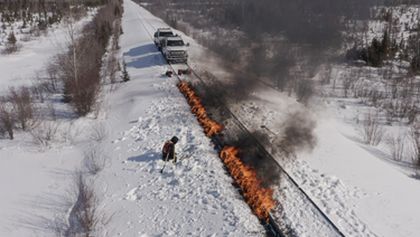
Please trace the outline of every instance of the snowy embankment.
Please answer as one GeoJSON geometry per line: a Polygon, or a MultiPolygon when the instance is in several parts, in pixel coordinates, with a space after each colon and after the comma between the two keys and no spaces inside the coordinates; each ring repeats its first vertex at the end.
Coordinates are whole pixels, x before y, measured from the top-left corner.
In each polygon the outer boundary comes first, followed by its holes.
{"type": "MultiPolygon", "coordinates": [[[[294,99],[273,89],[268,88],[265,84],[260,87],[256,87],[252,94],[252,100],[244,101],[241,104],[233,106],[231,109],[250,130],[259,130],[263,124],[270,130],[263,130],[263,132],[280,134],[284,127],[284,122],[292,117],[297,113],[305,113],[305,108],[294,99]]],[[[293,198],[294,195],[299,195],[295,188],[289,187],[290,183],[282,185],[276,191],[278,200],[282,203],[284,210],[277,209],[278,213],[273,215],[286,218],[287,223],[293,227],[295,232],[302,236],[309,236],[318,234],[322,234],[326,236],[335,236],[334,233],[318,213],[313,212],[313,207],[307,205],[307,201],[297,198],[293,198]],[[278,194],[282,191],[286,193],[278,194]]],[[[311,188],[324,192],[325,196],[320,198],[325,202],[316,202],[326,214],[332,214],[332,219],[342,232],[351,236],[374,236],[367,226],[353,213],[351,208],[346,205],[347,196],[342,191],[342,186],[336,184],[336,178],[328,177],[323,178],[319,180],[319,185],[312,184],[311,188]],[[341,213],[340,215],[333,215],[334,207],[341,207],[336,210],[341,213]]],[[[191,38],[185,35],[181,32],[176,32],[183,36],[190,45],[189,52],[191,61],[190,63],[195,69],[200,70],[208,71],[216,75],[218,80],[225,80],[229,78],[220,65],[215,57],[191,38]]],[[[146,22],[144,25],[151,32],[159,27],[169,27],[163,22],[146,11],[142,16],[146,22]]],[[[300,172],[313,171],[308,166],[300,168],[299,163],[295,162],[292,169],[296,169],[300,172]]],[[[303,182],[298,176],[297,178],[303,184],[312,177],[301,176],[305,179],[303,182]]],[[[308,193],[312,193],[312,189],[307,189],[308,193]]]]}
{"type": "MultiPolygon", "coordinates": [[[[160,76],[166,71],[166,63],[155,47],[146,30],[142,28],[141,17],[146,12],[132,1],[124,1],[123,29],[125,33],[121,38],[121,50],[131,78],[130,82],[104,89],[104,116],[100,116],[100,121],[85,118],[77,119],[70,123],[61,117],[71,113],[69,108],[61,107],[59,116],[63,123],[59,125],[62,138],[48,147],[40,148],[28,133],[18,132],[14,141],[0,140],[0,185],[2,192],[0,199],[0,236],[55,236],[67,223],[74,200],[72,182],[75,170],[80,168],[84,152],[90,145],[98,129],[94,124],[103,124],[104,136],[100,146],[109,158],[106,168],[94,179],[98,194],[100,211],[110,223],[98,223],[107,227],[98,231],[98,236],[147,236],[163,235],[167,236],[204,235],[260,236],[265,234],[263,228],[232,184],[209,140],[203,133],[183,97],[178,91],[175,80],[160,76]],[[181,138],[178,147],[180,161],[175,165],[169,163],[163,174],[159,172],[163,165],[159,156],[162,143],[174,135],[181,138]]],[[[66,29],[63,27],[32,42],[26,42],[17,54],[0,56],[0,69],[6,73],[1,82],[1,93],[5,93],[9,86],[30,85],[35,74],[43,70],[50,57],[65,50],[66,29]]]]}
{"type": "MultiPolygon", "coordinates": [[[[25,236],[55,236],[56,221],[65,219],[73,198],[69,193],[74,170],[79,167],[83,154],[83,149],[87,142],[86,138],[92,130],[89,126],[89,122],[83,119],[71,124],[67,121],[66,115],[71,114],[70,109],[63,106],[60,114],[58,116],[67,122],[58,125],[61,133],[58,138],[59,142],[47,149],[36,144],[29,133],[17,132],[14,140],[0,139],[0,186],[1,190],[0,201],[0,236],[18,237],[25,236]]],[[[0,81],[0,96],[4,96],[9,87],[24,86],[31,86],[35,77],[39,73],[42,78],[47,63],[51,57],[66,49],[67,31],[65,24],[61,24],[56,28],[50,30],[46,36],[42,36],[31,41],[23,42],[19,52],[8,55],[0,55],[0,69],[2,73],[0,81]]],[[[76,27],[79,29],[93,18],[89,16],[82,19],[76,23],[76,27]]]]}
{"type": "Polygon", "coordinates": [[[166,63],[158,51],[143,24],[144,17],[149,21],[157,21],[141,7],[130,1],[125,1],[122,25],[124,33],[121,37],[121,51],[131,78],[129,82],[121,85],[111,94],[107,96],[106,121],[109,132],[106,149],[110,157],[110,163],[99,175],[96,184],[103,194],[101,209],[112,216],[106,230],[106,236],[212,236],[255,236],[264,235],[264,230],[257,219],[232,184],[232,179],[227,175],[217,154],[213,149],[209,139],[205,136],[185,100],[176,87],[176,79],[162,76],[166,71],[166,63]],[[180,160],[176,165],[169,163],[161,175],[160,170],[164,164],[160,156],[162,144],[175,135],[180,138],[177,148],[180,160]]]}

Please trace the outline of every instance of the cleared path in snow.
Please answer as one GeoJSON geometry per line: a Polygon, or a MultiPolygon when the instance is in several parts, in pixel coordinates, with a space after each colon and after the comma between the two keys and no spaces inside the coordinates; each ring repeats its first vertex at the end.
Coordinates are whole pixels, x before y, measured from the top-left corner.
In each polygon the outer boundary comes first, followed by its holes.
{"type": "Polygon", "coordinates": [[[217,154],[213,149],[209,139],[205,136],[183,97],[175,86],[176,80],[167,78],[161,75],[166,71],[166,64],[141,23],[141,17],[147,17],[145,10],[131,1],[124,1],[123,32],[120,43],[123,58],[126,62],[131,81],[123,84],[108,96],[106,124],[109,129],[109,138],[105,141],[107,152],[111,158],[110,165],[99,175],[97,183],[103,195],[102,209],[114,216],[106,230],[106,236],[263,236],[265,231],[242,198],[232,185],[232,179],[227,175],[217,154]],[[176,149],[183,159],[176,165],[168,164],[163,174],[159,173],[164,163],[160,158],[162,143],[174,135],[181,137],[176,149]]]}

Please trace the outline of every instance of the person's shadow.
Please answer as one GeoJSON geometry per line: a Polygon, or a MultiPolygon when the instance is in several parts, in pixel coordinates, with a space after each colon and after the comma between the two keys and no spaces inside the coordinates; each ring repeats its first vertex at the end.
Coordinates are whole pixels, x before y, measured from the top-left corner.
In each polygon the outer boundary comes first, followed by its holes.
{"type": "Polygon", "coordinates": [[[161,159],[161,154],[156,152],[149,152],[141,155],[128,158],[128,161],[139,162],[145,162],[154,161],[160,159],[161,159]]]}

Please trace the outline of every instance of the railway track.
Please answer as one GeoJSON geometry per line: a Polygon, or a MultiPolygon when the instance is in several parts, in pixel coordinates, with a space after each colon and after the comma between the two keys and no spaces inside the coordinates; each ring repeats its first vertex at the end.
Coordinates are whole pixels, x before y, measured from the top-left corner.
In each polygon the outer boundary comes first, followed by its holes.
{"type": "MultiPolygon", "coordinates": [[[[284,197],[278,202],[286,202],[288,198],[293,198],[295,203],[299,203],[300,210],[294,210],[301,215],[302,219],[309,220],[317,229],[313,232],[319,236],[334,236],[345,237],[343,233],[335,224],[301,187],[295,180],[276,160],[267,150],[264,146],[247,128],[229,108],[222,102],[218,100],[218,107],[211,109],[212,117],[217,120],[218,116],[223,118],[225,128],[222,135],[216,135],[211,138],[216,150],[220,151],[226,144],[225,141],[230,140],[240,140],[240,136],[246,135],[249,141],[255,146],[253,154],[258,161],[271,169],[274,169],[274,173],[277,173],[280,181],[278,184],[271,185],[272,188],[280,192],[286,188],[289,193],[293,194],[293,197],[284,197]]],[[[283,219],[278,217],[287,218],[284,214],[271,213],[267,221],[261,221],[267,231],[267,236],[280,237],[296,236],[292,229],[293,223],[288,223],[283,219]]],[[[199,93],[204,93],[209,87],[208,83],[188,64],[180,65],[183,69],[188,69],[191,74],[185,76],[177,75],[179,65],[168,64],[174,75],[179,82],[186,80],[194,84],[199,93]]],[[[139,14],[139,19],[141,20],[142,26],[146,31],[153,43],[153,35],[150,29],[154,31],[157,29],[139,14]],[[149,25],[149,28],[145,25],[149,25]]],[[[274,209],[279,212],[283,211],[280,209],[274,209]]]]}

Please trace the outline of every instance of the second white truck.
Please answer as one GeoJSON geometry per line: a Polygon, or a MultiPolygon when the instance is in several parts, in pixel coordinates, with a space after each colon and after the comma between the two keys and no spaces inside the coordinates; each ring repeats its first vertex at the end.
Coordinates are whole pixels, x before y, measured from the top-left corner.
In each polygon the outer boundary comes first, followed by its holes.
{"type": "Polygon", "coordinates": [[[175,35],[171,29],[169,28],[158,28],[154,35],[154,42],[156,46],[157,46],[160,51],[161,49],[161,43],[166,37],[170,37],[175,36],[175,35]]]}

